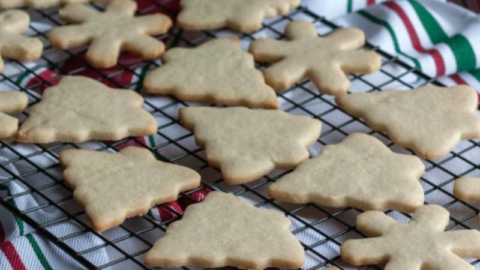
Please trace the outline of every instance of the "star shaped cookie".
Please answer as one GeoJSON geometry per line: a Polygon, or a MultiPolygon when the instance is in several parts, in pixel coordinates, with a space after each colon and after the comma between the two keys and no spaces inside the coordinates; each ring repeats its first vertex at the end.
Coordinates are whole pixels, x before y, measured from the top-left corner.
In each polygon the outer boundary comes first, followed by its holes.
{"type": "Polygon", "coordinates": [[[476,230],[468,230],[444,231],[449,222],[449,212],[440,206],[432,205],[421,206],[416,210],[411,221],[407,224],[399,223],[382,212],[372,211],[360,214],[357,219],[357,229],[373,238],[365,239],[348,240],[341,247],[341,256],[344,261],[357,266],[371,264],[387,263],[385,269],[395,269],[421,270],[425,269],[446,270],[474,270],[473,266],[460,258],[480,258],[480,232],[476,230]]]}
{"type": "Polygon", "coordinates": [[[24,62],[34,61],[40,58],[43,50],[43,45],[40,39],[27,37],[21,34],[27,31],[30,23],[30,16],[25,12],[17,10],[11,10],[9,11],[4,11],[0,13],[0,72],[2,72],[4,68],[4,62],[2,57],[13,59],[24,62]]]}
{"type": "Polygon", "coordinates": [[[461,140],[480,138],[480,118],[477,114],[478,96],[475,90],[468,86],[443,87],[431,86],[426,86],[406,91],[392,90],[370,93],[357,93],[336,97],[337,104],[348,113],[356,117],[362,118],[371,129],[378,131],[385,132],[395,144],[410,149],[422,158],[431,159],[442,157],[452,150],[461,140]]]}
{"type": "Polygon", "coordinates": [[[219,192],[211,192],[203,202],[188,207],[182,219],[171,224],[168,228],[165,235],[156,242],[151,250],[146,253],[145,258],[146,265],[160,267],[178,267],[192,264],[208,268],[214,268],[228,266],[232,266],[244,269],[264,269],[268,267],[289,268],[300,268],[304,261],[304,250],[302,246],[290,231],[291,222],[282,214],[276,211],[268,209],[259,209],[232,195],[219,192]]]}
{"type": "Polygon", "coordinates": [[[220,38],[208,42],[194,49],[177,48],[167,51],[162,58],[164,65],[149,73],[144,80],[145,92],[151,94],[169,94],[186,101],[202,101],[213,102],[223,105],[242,105],[250,107],[260,107],[274,109],[278,108],[278,101],[274,90],[266,84],[260,71],[256,70],[252,56],[242,50],[239,38],[220,38]]]}
{"type": "Polygon", "coordinates": [[[0,92],[0,139],[13,137],[17,131],[18,127],[18,119],[7,115],[13,113],[19,113],[25,110],[28,105],[28,100],[27,96],[23,93],[18,91],[9,91],[5,92],[0,92]]]}
{"type": "Polygon", "coordinates": [[[122,224],[126,218],[143,215],[154,205],[176,200],[179,193],[188,190],[196,188],[200,185],[200,175],[189,168],[157,161],[149,150],[135,147],[128,147],[117,153],[108,153],[85,150],[68,150],[60,152],[60,161],[65,168],[64,179],[74,190],[73,195],[76,201],[85,207],[86,214],[95,230],[101,232],[122,224]]]}
{"type": "Polygon", "coordinates": [[[320,135],[321,127],[320,121],[304,116],[294,116],[278,110],[253,110],[239,107],[233,108],[188,107],[180,109],[180,120],[186,128],[194,133],[197,145],[206,148],[206,156],[210,165],[221,170],[225,181],[230,184],[240,184],[249,182],[261,177],[276,168],[292,169],[309,157],[308,147],[312,145],[320,135]]]}
{"type": "Polygon", "coordinates": [[[275,199],[293,203],[307,203],[312,202],[316,204],[332,207],[341,207],[350,206],[365,210],[382,210],[391,209],[406,212],[412,212],[424,203],[424,192],[418,180],[424,172],[425,167],[418,157],[393,153],[382,142],[371,136],[364,134],[354,133],[338,144],[325,146],[317,157],[304,162],[297,167],[293,172],[282,177],[275,183],[269,186],[269,196],[275,199]]]}
{"type": "Polygon", "coordinates": [[[78,24],[74,25],[55,27],[48,35],[50,41],[53,46],[62,49],[67,49],[88,44],[90,45],[86,55],[87,61],[93,66],[99,68],[108,68],[116,65],[121,50],[126,50],[136,54],[147,60],[158,58],[164,52],[165,48],[164,44],[152,36],[166,33],[171,26],[172,22],[169,17],[161,14],[148,15],[135,17],[134,14],[137,8],[136,2],[128,0],[110,0],[104,13],[85,6],[81,4],[71,4],[61,9],[60,14],[61,18],[68,22],[78,24]]]}
{"type": "Polygon", "coordinates": [[[189,30],[210,30],[219,29],[224,27],[228,27],[234,30],[246,33],[260,29],[263,19],[276,16],[278,14],[285,14],[292,9],[300,5],[300,0],[181,0],[182,11],[180,13],[177,20],[180,27],[189,30]]]}
{"type": "Polygon", "coordinates": [[[133,91],[114,89],[108,87],[97,81],[85,77],[65,76],[57,86],[46,89],[40,102],[32,107],[28,118],[21,126],[17,134],[17,140],[21,142],[39,143],[66,142],[82,142],[90,140],[100,140],[115,141],[131,136],[143,136],[155,134],[157,130],[157,123],[154,117],[142,108],[144,101],[142,97],[133,91]]]}
{"type": "Polygon", "coordinates": [[[105,2],[110,0],[0,0],[0,8],[15,8],[27,6],[27,7],[37,9],[41,9],[48,8],[60,5],[64,5],[72,3],[85,3],[90,1],[101,2],[105,2]]]}
{"type": "Polygon", "coordinates": [[[263,72],[267,83],[276,89],[280,90],[288,88],[305,77],[309,78],[321,93],[331,95],[341,95],[347,93],[350,87],[350,82],[344,73],[354,73],[363,74],[377,72],[381,66],[381,60],[379,55],[373,51],[355,50],[364,45],[365,41],[364,33],[360,30],[355,28],[342,28],[335,31],[326,37],[319,37],[314,25],[304,21],[293,21],[286,26],[285,33],[287,40],[259,39],[252,42],[249,49],[256,61],[270,63],[274,63],[263,72]]]}

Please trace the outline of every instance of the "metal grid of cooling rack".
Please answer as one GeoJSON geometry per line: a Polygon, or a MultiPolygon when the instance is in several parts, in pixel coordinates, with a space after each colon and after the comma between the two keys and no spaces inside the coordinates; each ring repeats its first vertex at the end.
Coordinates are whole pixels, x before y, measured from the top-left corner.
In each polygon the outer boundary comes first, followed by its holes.
{"type": "MultiPolygon", "coordinates": [[[[96,269],[148,269],[143,263],[143,255],[162,234],[170,223],[181,218],[181,211],[172,204],[165,204],[157,207],[164,213],[162,218],[151,214],[130,219],[120,226],[101,234],[93,232],[88,225],[83,211],[73,201],[71,189],[62,182],[58,154],[62,150],[70,148],[88,148],[100,151],[116,151],[126,145],[134,145],[148,148],[161,160],[188,166],[198,171],[202,176],[202,187],[181,194],[179,200],[184,206],[199,201],[206,190],[221,190],[231,192],[261,208],[271,208],[285,213],[292,222],[292,231],[305,247],[307,259],[303,269],[316,269],[333,264],[342,269],[354,269],[341,261],[339,254],[340,245],[347,239],[363,237],[355,228],[355,218],[361,212],[351,208],[335,209],[319,207],[314,205],[294,205],[271,200],[266,194],[266,187],[287,172],[277,170],[258,180],[245,185],[231,186],[224,183],[218,170],[208,167],[203,150],[194,145],[192,134],[182,128],[177,119],[178,107],[193,105],[170,97],[147,97],[145,107],[155,116],[159,123],[158,133],[150,138],[130,138],[118,142],[104,143],[96,142],[80,144],[59,143],[44,145],[28,145],[0,142],[0,187],[14,184],[23,188],[18,192],[10,192],[0,198],[0,204],[25,222],[41,235],[53,243],[77,262],[79,268],[96,269]],[[33,206],[19,206],[14,202],[27,197],[34,198],[37,203],[33,206]],[[107,260],[99,259],[98,253],[107,254],[107,260]]],[[[49,46],[45,34],[48,28],[43,25],[61,25],[57,9],[35,11],[28,10],[34,23],[29,31],[43,39],[47,45],[39,66],[33,67],[27,64],[15,63],[17,72],[0,74],[0,84],[7,84],[28,94],[31,106],[39,101],[41,90],[53,84],[63,75],[88,75],[114,87],[138,90],[147,68],[159,66],[159,62],[146,62],[123,53],[121,62],[114,69],[102,70],[93,68],[84,61],[85,48],[61,52],[49,46]],[[30,76],[33,82],[26,86],[20,83],[20,77],[30,76]],[[41,76],[46,69],[54,72],[47,76],[41,76]],[[122,79],[126,73],[130,78],[128,82],[122,79]]],[[[465,228],[478,228],[476,217],[480,210],[480,205],[462,202],[452,196],[452,182],[458,177],[469,174],[480,174],[477,169],[480,158],[478,141],[464,141],[446,157],[433,161],[425,161],[427,171],[421,180],[426,196],[426,203],[440,204],[447,208],[452,216],[448,229],[465,228]]],[[[339,142],[350,133],[357,131],[369,133],[385,142],[395,152],[412,153],[394,146],[385,135],[372,131],[360,120],[350,117],[336,106],[332,97],[320,95],[307,80],[279,94],[281,109],[294,114],[308,115],[320,119],[323,124],[322,135],[310,151],[314,156],[324,145],[339,142]]],[[[383,63],[381,72],[373,75],[360,76],[352,75],[352,91],[376,91],[393,86],[406,89],[429,83],[440,84],[399,59],[367,44],[382,55],[383,63]]],[[[287,15],[265,21],[261,30],[252,34],[239,35],[245,46],[252,40],[260,36],[283,38],[283,28],[289,21],[299,19],[315,22],[320,34],[331,32],[337,26],[301,6],[287,15]]],[[[184,32],[174,27],[168,34],[159,37],[170,48],[176,46],[196,46],[214,37],[237,34],[223,31],[209,32],[184,32]]],[[[161,11],[174,17],[178,6],[178,0],[139,0],[138,15],[161,11]]],[[[388,214],[401,221],[407,221],[410,216],[389,210],[388,214]]],[[[360,269],[382,269],[375,265],[360,269]]],[[[102,10],[101,5],[93,6],[102,10]]],[[[475,266],[479,261],[471,261],[475,266]]],[[[27,112],[20,119],[27,117],[27,112]]]]}

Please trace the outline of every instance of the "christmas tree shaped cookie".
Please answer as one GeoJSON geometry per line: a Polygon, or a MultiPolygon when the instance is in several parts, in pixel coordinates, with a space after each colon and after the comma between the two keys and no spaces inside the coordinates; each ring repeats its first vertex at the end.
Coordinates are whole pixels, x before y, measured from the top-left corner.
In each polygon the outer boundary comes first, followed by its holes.
{"type": "Polygon", "coordinates": [[[155,134],[157,130],[157,124],[155,118],[142,108],[144,100],[141,96],[132,91],[112,89],[94,80],[85,77],[65,76],[57,86],[46,89],[40,102],[32,107],[29,118],[23,123],[17,135],[17,140],[22,142],[43,143],[50,143],[59,141],[66,142],[82,142],[90,140],[119,140],[129,136],[142,136],[155,134]]]}
{"type": "Polygon", "coordinates": [[[288,40],[259,39],[251,43],[250,50],[256,60],[261,62],[274,63],[264,71],[266,82],[277,90],[286,89],[307,76],[323,94],[336,95],[344,94],[350,89],[350,82],[344,73],[372,73],[378,71],[381,65],[380,55],[372,51],[355,50],[364,45],[365,41],[364,33],[360,29],[350,28],[343,28],[335,31],[326,37],[319,37],[314,25],[308,22],[300,21],[293,21],[286,26],[285,35],[288,40]]]}
{"type": "Polygon", "coordinates": [[[162,58],[165,64],[147,75],[144,81],[145,92],[152,94],[168,94],[187,101],[206,101],[224,105],[242,105],[250,107],[278,108],[278,103],[276,95],[273,89],[266,85],[260,71],[256,70],[252,56],[241,49],[240,41],[236,38],[220,38],[208,42],[195,49],[176,48],[168,51],[162,58]]]}
{"type": "Polygon", "coordinates": [[[339,207],[350,206],[366,210],[381,210],[392,209],[407,212],[412,212],[424,203],[424,192],[418,180],[424,172],[425,167],[418,157],[393,153],[381,142],[375,138],[365,134],[356,133],[349,136],[341,143],[324,147],[318,156],[301,164],[291,173],[281,178],[269,187],[269,197],[283,201],[295,203],[306,203],[310,202],[331,207],[339,207]]]}
{"type": "Polygon", "coordinates": [[[279,14],[285,14],[290,10],[300,5],[300,0],[181,0],[182,10],[178,17],[178,22],[181,28],[192,30],[210,30],[228,27],[238,31],[246,33],[260,29],[263,19],[267,17],[273,17],[279,14]]]}
{"type": "Polygon", "coordinates": [[[5,92],[0,92],[0,139],[13,137],[17,131],[18,127],[18,119],[7,115],[7,113],[19,113],[25,110],[28,105],[28,100],[27,96],[23,93],[18,91],[9,91],[5,92]]]}
{"type": "Polygon", "coordinates": [[[398,223],[393,219],[382,212],[373,211],[360,214],[357,219],[357,229],[374,238],[366,239],[348,240],[341,247],[341,256],[344,261],[357,266],[361,265],[386,263],[385,269],[396,270],[404,269],[413,270],[433,269],[438,270],[475,270],[474,266],[459,258],[480,258],[480,232],[476,230],[459,230],[443,232],[449,222],[449,212],[440,206],[428,205],[418,208],[409,224],[398,223]]]}
{"type": "Polygon", "coordinates": [[[154,205],[176,200],[179,192],[196,188],[200,183],[200,175],[193,170],[180,166],[157,161],[148,150],[134,147],[129,147],[116,154],[98,152],[86,150],[67,150],[60,153],[60,161],[65,168],[64,179],[74,190],[74,197],[85,209],[87,216],[91,222],[94,229],[100,232],[122,224],[126,218],[143,215],[154,205]]]}
{"type": "Polygon", "coordinates": [[[336,101],[339,106],[353,116],[363,118],[369,127],[377,131],[385,132],[395,144],[412,150],[420,157],[430,159],[442,157],[450,151],[462,140],[480,137],[480,118],[477,114],[478,96],[475,90],[468,86],[443,87],[431,86],[425,86],[407,91],[390,90],[372,93],[358,93],[337,97],[336,101]]]}
{"type": "Polygon", "coordinates": [[[188,207],[182,219],[170,225],[164,237],[157,241],[151,250],[145,255],[145,263],[150,266],[169,267],[178,267],[192,264],[210,268],[232,266],[244,269],[263,269],[268,267],[291,268],[298,268],[302,266],[304,259],[304,249],[289,229],[291,222],[279,212],[272,210],[258,209],[251,205],[232,195],[217,192],[213,192],[208,195],[204,202],[188,207]]]}
{"type": "Polygon", "coordinates": [[[163,54],[165,47],[163,43],[152,36],[166,33],[172,24],[170,18],[161,14],[156,14],[134,17],[137,6],[136,2],[128,0],[111,0],[108,5],[105,12],[101,12],[78,3],[68,5],[59,12],[62,19],[79,25],[62,26],[54,28],[49,34],[49,39],[52,45],[61,49],[67,49],[84,45],[90,44],[90,48],[87,52],[86,57],[87,61],[93,66],[99,68],[109,68],[116,65],[121,50],[127,50],[140,56],[144,59],[154,59],[163,54]]]}
{"type": "Polygon", "coordinates": [[[307,148],[313,144],[320,135],[321,127],[320,121],[304,116],[294,116],[281,111],[263,110],[254,110],[243,108],[223,108],[197,107],[193,108],[181,108],[180,113],[180,119],[186,128],[194,133],[197,145],[206,148],[206,155],[210,165],[221,169],[225,182],[232,184],[238,184],[250,182],[268,173],[276,167],[280,168],[291,169],[309,157],[307,148]]]}
{"type": "Polygon", "coordinates": [[[26,12],[15,10],[10,11],[5,11],[0,13],[0,72],[3,72],[4,64],[2,57],[13,59],[24,62],[30,61],[34,61],[40,58],[43,50],[43,45],[40,39],[27,37],[21,34],[27,31],[30,23],[30,17],[26,12]]]}
{"type": "Polygon", "coordinates": [[[63,5],[74,3],[85,3],[91,1],[100,2],[104,2],[109,0],[0,0],[0,8],[11,8],[22,7],[26,6],[30,8],[40,9],[54,7],[54,6],[63,5]]]}

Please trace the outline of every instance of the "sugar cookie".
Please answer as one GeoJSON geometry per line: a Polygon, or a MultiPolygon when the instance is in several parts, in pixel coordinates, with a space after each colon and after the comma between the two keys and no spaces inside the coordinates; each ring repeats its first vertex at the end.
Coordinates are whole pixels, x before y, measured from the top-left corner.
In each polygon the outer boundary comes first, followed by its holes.
{"type": "Polygon", "coordinates": [[[286,26],[285,33],[287,41],[261,38],[252,42],[249,50],[257,61],[270,63],[274,63],[264,71],[266,82],[276,89],[280,90],[288,88],[305,77],[309,78],[321,93],[331,95],[341,95],[347,93],[350,87],[350,82],[344,73],[372,73],[378,71],[381,66],[381,57],[374,51],[354,50],[364,45],[365,41],[364,33],[360,30],[355,28],[343,28],[335,31],[326,37],[319,37],[314,25],[304,21],[293,21],[286,26]]]}
{"type": "Polygon", "coordinates": [[[317,157],[304,162],[297,167],[294,172],[282,177],[275,183],[269,186],[269,194],[271,198],[293,203],[314,203],[331,207],[342,207],[349,206],[367,210],[384,210],[391,209],[406,212],[412,212],[424,203],[424,192],[418,178],[424,173],[425,167],[420,159],[414,156],[395,154],[380,141],[369,135],[358,133],[354,133],[338,144],[325,146],[317,157]]]}
{"type": "MultiPolygon", "coordinates": [[[[479,203],[480,201],[480,178],[471,177],[465,176],[455,180],[454,187],[454,196],[464,201],[471,202],[479,203]]],[[[479,216],[479,223],[480,221],[480,214],[479,216]]]]}
{"type": "Polygon", "coordinates": [[[471,87],[462,85],[463,86],[448,87],[426,86],[406,91],[389,90],[372,93],[358,93],[336,97],[336,103],[348,113],[356,117],[363,118],[369,127],[377,131],[385,132],[395,144],[412,150],[420,157],[430,159],[442,157],[450,151],[462,140],[471,139],[480,137],[480,118],[477,114],[478,96],[475,90],[471,87]]]}
{"type": "Polygon", "coordinates": [[[65,142],[82,142],[90,140],[119,140],[129,136],[143,136],[156,134],[157,124],[155,118],[141,107],[144,101],[141,96],[133,91],[112,89],[94,80],[85,77],[65,76],[57,86],[46,89],[40,102],[32,107],[29,118],[22,124],[17,135],[17,140],[24,142],[40,143],[65,142]]]}
{"type": "Polygon", "coordinates": [[[341,247],[341,256],[344,261],[357,266],[369,264],[387,263],[385,269],[398,269],[419,270],[424,269],[447,270],[475,270],[474,266],[459,258],[480,258],[480,232],[476,230],[466,230],[444,231],[449,222],[449,212],[440,206],[428,205],[418,208],[409,224],[398,223],[390,217],[379,211],[371,211],[360,214],[357,219],[357,229],[374,238],[364,239],[348,240],[341,247]]]}
{"type": "Polygon", "coordinates": [[[40,58],[43,50],[43,45],[40,39],[27,37],[21,34],[27,31],[30,23],[30,17],[26,12],[17,10],[12,10],[8,11],[4,11],[0,13],[0,72],[2,72],[4,68],[4,63],[2,57],[13,59],[24,62],[34,61],[40,58]]]}
{"type": "Polygon", "coordinates": [[[165,47],[162,42],[151,36],[166,33],[173,23],[168,16],[157,14],[134,17],[137,6],[136,2],[128,0],[111,0],[108,5],[105,12],[100,12],[79,3],[75,4],[70,4],[60,10],[60,15],[62,19],[68,22],[78,24],[74,25],[55,27],[48,35],[50,41],[52,45],[61,49],[67,49],[83,45],[90,44],[86,57],[87,61],[93,66],[99,68],[109,68],[116,65],[121,50],[126,50],[139,55],[144,59],[154,59],[163,54],[165,47]]]}
{"type": "Polygon", "coordinates": [[[197,145],[206,148],[206,155],[210,165],[221,169],[225,181],[230,184],[238,184],[250,182],[268,173],[276,167],[280,168],[291,169],[309,157],[308,147],[312,145],[320,135],[321,127],[320,121],[304,116],[298,116],[290,115],[282,111],[262,110],[253,110],[239,107],[229,108],[189,107],[180,109],[180,119],[186,128],[194,133],[197,145]]]}
{"type": "Polygon", "coordinates": [[[179,192],[197,188],[200,184],[200,175],[189,168],[157,161],[149,150],[135,147],[128,147],[117,153],[105,153],[87,150],[68,150],[60,152],[60,161],[65,168],[64,179],[74,190],[73,196],[85,209],[87,216],[91,222],[94,230],[101,232],[122,224],[126,218],[143,215],[154,205],[176,200],[179,192]]]}
{"type": "Polygon", "coordinates": [[[13,8],[22,7],[26,6],[30,8],[39,9],[48,8],[60,5],[64,5],[72,3],[85,3],[91,1],[100,2],[104,2],[109,0],[0,0],[0,8],[13,8]]]}
{"type": "Polygon", "coordinates": [[[221,105],[243,105],[249,107],[278,108],[278,101],[274,90],[266,84],[260,71],[256,70],[252,56],[242,50],[238,38],[220,38],[208,42],[194,49],[178,48],[167,51],[162,58],[165,64],[147,75],[144,81],[145,92],[151,94],[169,94],[186,101],[199,101],[214,102],[221,105]]]}
{"type": "Polygon", "coordinates": [[[212,192],[206,197],[205,201],[188,207],[182,219],[173,223],[169,226],[165,235],[157,241],[151,250],[146,253],[145,261],[147,265],[161,267],[178,267],[192,264],[210,268],[232,266],[247,269],[263,269],[268,267],[291,268],[300,268],[304,261],[304,249],[298,241],[290,231],[291,222],[282,214],[276,211],[268,209],[258,209],[251,205],[232,195],[219,192],[212,192]]]}
{"type": "Polygon", "coordinates": [[[18,91],[8,91],[6,92],[0,92],[0,139],[9,138],[15,135],[17,131],[18,127],[18,119],[6,114],[19,113],[25,110],[28,105],[28,100],[27,96],[23,93],[18,91]]]}
{"type": "Polygon", "coordinates": [[[264,18],[273,17],[279,14],[285,14],[292,9],[300,5],[300,0],[181,0],[182,10],[178,17],[179,26],[188,30],[210,30],[219,29],[224,27],[228,27],[241,32],[247,33],[260,29],[264,18]]]}
{"type": "Polygon", "coordinates": [[[479,178],[471,177],[462,177],[454,181],[454,195],[459,199],[467,201],[480,202],[480,180],[479,178]]]}

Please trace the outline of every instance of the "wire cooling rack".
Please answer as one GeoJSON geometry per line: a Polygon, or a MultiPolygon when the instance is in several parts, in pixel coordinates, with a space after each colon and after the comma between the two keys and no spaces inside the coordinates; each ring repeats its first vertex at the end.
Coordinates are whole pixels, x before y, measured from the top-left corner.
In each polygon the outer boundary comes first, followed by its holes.
{"type": "MultiPolygon", "coordinates": [[[[183,206],[198,202],[210,190],[228,191],[261,208],[271,208],[283,212],[292,222],[292,231],[304,246],[307,259],[303,269],[316,269],[333,264],[342,269],[356,269],[342,262],[339,255],[340,245],[347,239],[364,237],[355,228],[355,218],[361,212],[352,208],[335,209],[319,207],[311,204],[303,205],[288,204],[269,199],[266,186],[288,172],[277,170],[258,180],[245,185],[231,186],[224,183],[218,170],[208,167],[203,150],[195,146],[192,134],[184,129],[177,120],[177,112],[180,107],[193,105],[170,97],[147,97],[145,106],[157,119],[159,126],[157,134],[147,138],[131,138],[116,142],[92,142],[80,144],[58,143],[43,145],[29,145],[0,142],[0,187],[16,185],[17,189],[2,193],[0,204],[62,250],[58,255],[73,258],[77,263],[74,267],[90,269],[149,269],[143,263],[143,255],[164,232],[169,224],[181,218],[183,206]],[[91,230],[82,209],[73,201],[71,189],[61,180],[61,168],[58,162],[58,153],[64,149],[77,148],[87,148],[99,151],[116,151],[127,145],[134,145],[148,148],[161,160],[188,166],[198,171],[202,176],[202,186],[192,191],[182,193],[177,203],[164,204],[154,208],[146,216],[129,219],[123,225],[100,234],[91,230]],[[36,203],[19,205],[15,203],[27,197],[36,203]]],[[[15,68],[6,70],[0,77],[0,84],[26,92],[29,96],[31,105],[39,102],[42,90],[54,84],[64,75],[87,75],[114,87],[141,91],[141,82],[147,70],[158,66],[160,62],[147,62],[125,53],[117,67],[106,70],[92,68],[84,60],[85,47],[64,52],[52,48],[46,38],[46,33],[51,26],[63,24],[58,17],[58,9],[43,10],[28,10],[32,18],[31,34],[41,38],[47,44],[43,57],[35,65],[14,63],[15,68]],[[30,84],[20,83],[28,76],[30,84]]],[[[452,197],[453,180],[464,175],[480,175],[476,167],[480,162],[479,141],[464,141],[446,157],[433,161],[424,161],[427,169],[421,180],[426,196],[426,203],[441,204],[451,212],[451,221],[448,229],[469,228],[478,228],[477,219],[480,205],[466,203],[452,197]]],[[[351,132],[363,132],[371,134],[384,142],[395,152],[412,153],[392,144],[385,135],[372,131],[360,120],[349,116],[337,107],[332,97],[319,94],[309,81],[305,81],[279,94],[281,109],[293,114],[306,115],[322,120],[323,126],[322,135],[310,151],[312,155],[317,154],[324,145],[339,142],[351,132]]],[[[175,27],[167,34],[159,37],[170,48],[177,46],[193,47],[219,36],[238,35],[245,49],[251,40],[260,37],[283,38],[283,28],[290,21],[299,19],[314,22],[320,34],[326,34],[338,26],[316,15],[305,7],[300,7],[287,15],[267,20],[258,32],[244,35],[223,31],[185,32],[175,27]]],[[[380,91],[390,87],[407,89],[430,83],[438,83],[401,60],[371,45],[365,46],[376,51],[383,57],[382,70],[377,74],[363,76],[351,75],[352,92],[380,91]]],[[[139,0],[138,15],[161,11],[174,17],[178,9],[178,0],[139,0]]],[[[407,222],[410,216],[393,211],[386,212],[401,222],[407,222]]],[[[360,269],[382,269],[375,265],[360,269]]],[[[91,5],[101,10],[103,5],[91,5]]],[[[21,115],[22,120],[27,116],[28,112],[21,115]]],[[[471,261],[475,266],[479,261],[471,261]]]]}

